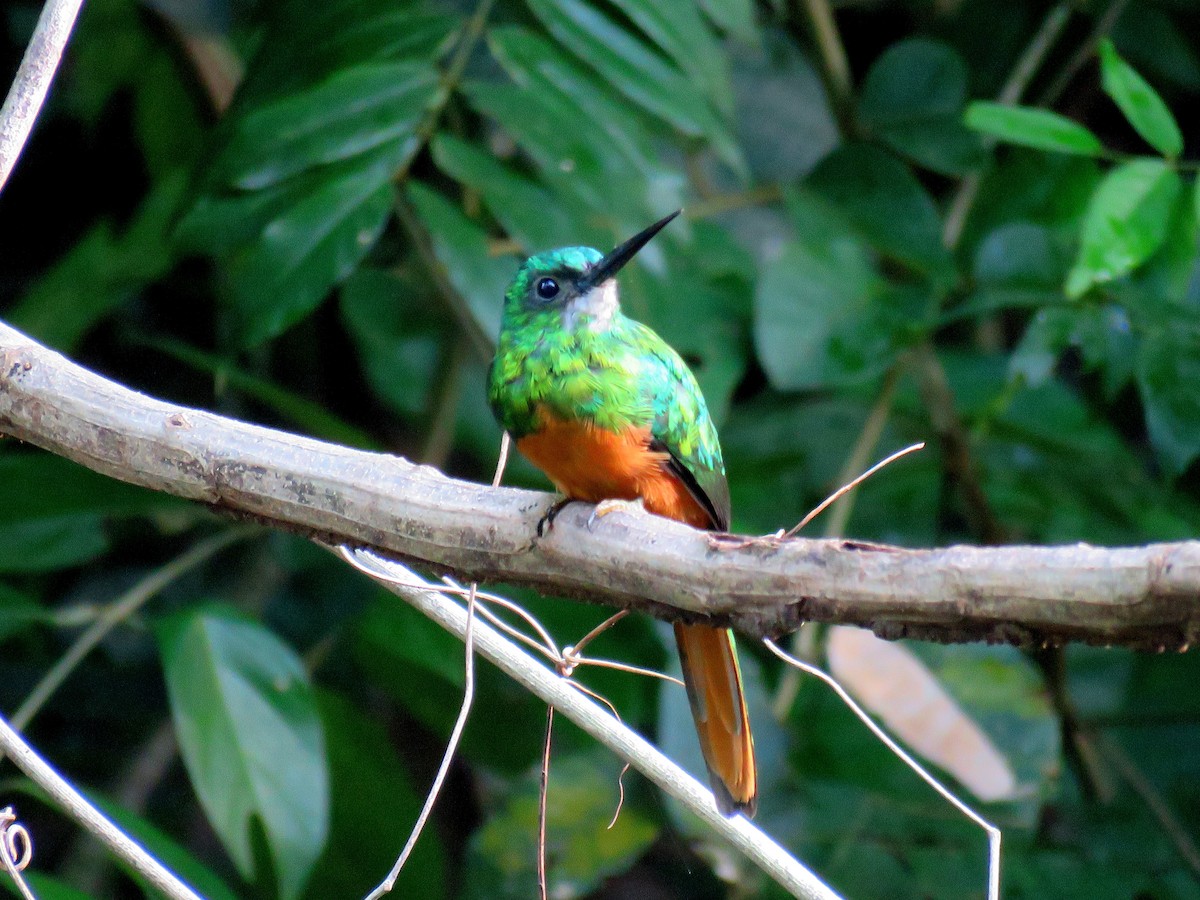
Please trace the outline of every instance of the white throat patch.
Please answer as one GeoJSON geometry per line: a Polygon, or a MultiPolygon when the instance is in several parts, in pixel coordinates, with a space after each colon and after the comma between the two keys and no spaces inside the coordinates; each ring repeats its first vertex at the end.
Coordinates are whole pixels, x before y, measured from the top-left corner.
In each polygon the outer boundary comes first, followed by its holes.
{"type": "Polygon", "coordinates": [[[563,323],[566,329],[573,330],[584,316],[589,317],[585,327],[594,332],[607,331],[619,306],[617,282],[611,278],[573,299],[564,310],[563,323]]]}

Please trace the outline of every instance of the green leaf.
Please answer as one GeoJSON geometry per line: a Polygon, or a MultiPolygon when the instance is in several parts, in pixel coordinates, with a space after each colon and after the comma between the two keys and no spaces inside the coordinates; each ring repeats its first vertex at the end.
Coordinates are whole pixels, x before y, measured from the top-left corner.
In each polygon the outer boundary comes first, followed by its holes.
{"type": "Polygon", "coordinates": [[[669,7],[651,0],[614,0],[614,5],[623,12],[665,52],[726,117],[733,113],[733,93],[731,84],[728,57],[704,21],[697,5],[690,3],[673,4],[669,7]]]}
{"type": "Polygon", "coordinates": [[[443,373],[444,358],[455,335],[437,298],[430,295],[428,286],[414,276],[365,267],[350,277],[341,290],[340,307],[343,321],[358,350],[359,361],[375,393],[403,415],[411,417],[427,411],[433,391],[443,373]]]}
{"type": "Polygon", "coordinates": [[[588,220],[601,208],[614,220],[615,233],[634,233],[649,221],[682,204],[684,181],[677,170],[663,163],[659,141],[663,128],[590,70],[559,50],[553,43],[523,28],[497,27],[488,34],[489,48],[516,85],[472,82],[464,89],[475,107],[498,122],[536,162],[542,179],[568,209],[578,209],[578,218],[588,220]]]}
{"type": "Polygon", "coordinates": [[[416,142],[415,129],[422,115],[438,93],[438,73],[423,63],[378,63],[377,61],[338,72],[325,81],[301,93],[292,94],[247,113],[234,123],[232,136],[215,165],[228,186],[247,191],[266,188],[307,169],[350,158],[386,144],[401,142],[403,156],[408,157],[416,142]]]}
{"type": "Polygon", "coordinates": [[[1159,460],[1171,476],[1179,476],[1200,453],[1200,397],[1194,388],[1200,381],[1200,336],[1194,327],[1180,323],[1177,327],[1156,329],[1143,340],[1138,347],[1136,377],[1151,443],[1159,460]]]}
{"type": "MultiPolygon", "coordinates": [[[[330,840],[303,895],[311,899],[365,897],[391,867],[421,809],[424,794],[417,792],[384,726],[340,696],[327,692],[317,695],[329,756],[332,801],[330,840]]],[[[417,896],[432,899],[446,896],[446,850],[436,827],[423,833],[400,874],[395,887],[396,897],[417,896]]]]}
{"type": "Polygon", "coordinates": [[[1174,117],[1165,103],[1149,83],[1118,54],[1111,40],[1105,38],[1099,46],[1103,89],[1113,99],[1132,126],[1145,141],[1167,157],[1176,158],[1183,150],[1183,138],[1174,117]]]}
{"type": "Polygon", "coordinates": [[[1146,261],[1164,242],[1177,196],[1183,186],[1178,175],[1166,162],[1157,159],[1139,158],[1118,166],[1103,179],[1090,201],[1083,226],[1081,246],[1077,260],[1066,282],[1067,295],[1076,299],[1093,286],[1120,278],[1146,261]]]}
{"type": "MultiPolygon", "coordinates": [[[[159,861],[207,900],[236,900],[236,896],[222,880],[181,845],[152,824],[131,811],[104,799],[92,798],[112,821],[148,851],[159,861]]],[[[156,896],[155,890],[138,870],[124,860],[117,858],[117,862],[142,889],[147,896],[156,896]]]]}
{"type": "Polygon", "coordinates": [[[257,239],[231,260],[231,302],[238,315],[242,343],[249,347],[276,336],[311,312],[335,285],[350,274],[375,243],[391,211],[394,196],[390,176],[397,161],[386,157],[321,177],[310,189],[289,190],[290,204],[266,223],[257,239]]]}
{"type": "Polygon", "coordinates": [[[878,58],[866,75],[858,108],[859,117],[867,128],[895,150],[922,165],[945,174],[964,174],[983,163],[982,147],[977,136],[966,129],[961,122],[962,111],[967,95],[967,67],[959,53],[947,45],[931,40],[916,38],[894,44],[878,58]]]}
{"type": "Polygon", "coordinates": [[[1007,105],[984,101],[974,101],[967,106],[964,121],[967,126],[1009,143],[1055,152],[1098,157],[1105,152],[1100,140],[1087,128],[1065,117],[1044,109],[1007,105]]]}
{"type": "Polygon", "coordinates": [[[490,254],[486,234],[457,208],[439,194],[422,184],[415,182],[409,185],[408,196],[432,238],[434,251],[450,282],[465,301],[467,308],[463,314],[470,316],[487,340],[494,341],[498,333],[504,293],[517,268],[518,262],[513,256],[494,257],[490,254]]]}
{"type": "MultiPolygon", "coordinates": [[[[611,829],[607,825],[619,803],[618,780],[620,765],[605,751],[597,750],[569,755],[556,754],[551,761],[547,799],[546,855],[554,863],[548,866],[549,896],[580,897],[592,894],[609,876],[626,872],[654,841],[660,828],[633,804],[626,803],[611,829]]],[[[512,898],[518,900],[537,895],[538,777],[527,777],[473,836],[468,854],[464,896],[473,900],[512,898]]]]}
{"type": "Polygon", "coordinates": [[[249,373],[233,359],[205,352],[183,342],[168,339],[152,340],[144,341],[145,346],[163,353],[194,369],[214,375],[229,388],[259,402],[311,435],[361,449],[380,449],[379,442],[369,434],[344,421],[320,404],[283,388],[272,382],[249,373]]]}
{"type": "Polygon", "coordinates": [[[943,280],[953,277],[952,261],[943,243],[940,217],[930,196],[905,165],[890,154],[873,146],[859,143],[842,145],[823,160],[807,179],[807,186],[824,198],[858,229],[876,250],[918,271],[943,280]]]}
{"type": "Polygon", "coordinates": [[[30,288],[5,317],[8,322],[61,351],[71,353],[90,330],[140,294],[149,284],[167,274],[175,259],[168,241],[169,224],[176,211],[186,182],[179,172],[158,182],[145,197],[130,224],[118,235],[108,219],[97,224],[30,288]]]}
{"type": "Polygon", "coordinates": [[[47,619],[47,615],[33,599],[3,584],[0,584],[0,643],[23,630],[27,625],[47,619]]]}
{"type": "Polygon", "coordinates": [[[283,898],[296,898],[325,844],[328,830],[329,790],[324,741],[314,697],[301,659],[268,630],[220,606],[177,614],[160,623],[159,639],[170,704],[183,758],[202,808],[244,878],[253,877],[254,859],[251,840],[251,818],[261,821],[283,898]]]}
{"type": "Polygon", "coordinates": [[[543,186],[519,174],[476,145],[448,135],[439,135],[432,143],[433,157],[439,168],[455,179],[479,192],[491,213],[510,236],[517,241],[530,253],[566,242],[595,246],[611,242],[611,235],[599,228],[578,210],[569,206],[566,198],[558,196],[543,186]]]}
{"type": "Polygon", "coordinates": [[[183,502],[163,494],[131,486],[93,472],[60,457],[42,453],[0,451],[0,525],[0,573],[44,572],[85,563],[109,549],[106,523],[114,519],[152,515],[186,508],[183,502]]]}
{"type": "Polygon", "coordinates": [[[532,11],[561,45],[584,60],[630,100],[675,126],[685,135],[707,138],[722,159],[739,172],[744,166],[739,149],[727,129],[694,90],[687,77],[614,21],[583,0],[527,0],[532,11]]]}
{"type": "Polygon", "coordinates": [[[708,17],[719,27],[741,42],[748,44],[756,44],[762,36],[756,21],[756,12],[753,0],[700,0],[700,5],[708,17]]]}
{"type": "Polygon", "coordinates": [[[758,355],[772,385],[782,390],[812,389],[863,379],[888,365],[888,335],[882,331],[873,307],[880,300],[883,284],[866,246],[836,213],[812,195],[796,194],[791,205],[799,224],[797,240],[786,246],[780,256],[763,267],[755,294],[754,338],[758,355]]]}

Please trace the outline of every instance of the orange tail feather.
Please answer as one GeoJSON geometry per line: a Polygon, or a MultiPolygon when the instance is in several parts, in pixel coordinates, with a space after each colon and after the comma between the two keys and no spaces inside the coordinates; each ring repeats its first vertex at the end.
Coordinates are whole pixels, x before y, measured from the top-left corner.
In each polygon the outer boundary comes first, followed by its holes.
{"type": "Polygon", "coordinates": [[[703,625],[685,625],[676,623],[674,627],[686,686],[702,751],[709,773],[718,808],[725,816],[741,812],[749,817],[754,815],[757,799],[757,776],[753,744],[732,632],[703,625]]]}

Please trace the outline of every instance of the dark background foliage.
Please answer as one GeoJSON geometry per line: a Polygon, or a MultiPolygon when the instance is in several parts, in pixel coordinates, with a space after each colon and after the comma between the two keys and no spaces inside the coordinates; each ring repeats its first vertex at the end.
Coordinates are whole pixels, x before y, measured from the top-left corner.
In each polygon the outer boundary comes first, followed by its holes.
{"type": "MultiPolygon", "coordinates": [[[[1200,16],[1186,0],[1064,4],[987,0],[834,3],[847,69],[838,68],[838,38],[818,27],[827,4],[758,0],[261,0],[88,0],[47,109],[0,203],[0,316],[84,364],[156,396],[361,447],[387,449],[478,481],[490,477],[500,436],[484,404],[483,377],[504,286],[523,254],[571,242],[608,248],[675,207],[688,209],[621,277],[625,307],[658,329],[693,364],[722,430],[738,531],[786,528],[844,478],[843,468],[922,438],[932,445],[867,484],[847,520],[821,519],[810,527],[914,546],[1006,541],[1134,544],[1193,536],[1200,518],[1195,162],[1200,75],[1200,16]],[[967,103],[1017,98],[1066,119],[967,103]]],[[[13,715],[97,617],[133,608],[38,710],[27,734],[44,753],[208,897],[359,897],[383,876],[402,843],[440,755],[462,690],[461,647],[321,551],[289,536],[242,530],[195,507],[117,484],[10,441],[0,447],[0,708],[13,715]],[[166,585],[143,605],[135,592],[155,573],[166,585]]],[[[1070,646],[1063,653],[909,645],[1009,763],[1017,783],[1008,800],[982,807],[1005,831],[1006,897],[1200,897],[1200,698],[1197,658],[1070,646]]],[[[782,681],[775,659],[744,651],[763,772],[761,824],[852,898],[983,896],[984,838],[923,787],[820,686],[805,683],[780,720],[768,708],[782,681]]],[[[552,897],[775,897],[775,887],[631,774],[614,829],[617,762],[565,723],[556,732],[549,805],[552,897]]],[[[543,708],[485,665],[478,699],[444,799],[399,884],[404,897],[531,897],[543,708]]],[[[138,896],[143,890],[8,768],[0,771],[0,803],[15,802],[36,840],[40,897],[138,896]]],[[[632,722],[696,765],[682,692],[611,672],[581,674],[632,722]]],[[[596,653],[663,668],[672,656],[660,626],[636,619],[601,638],[596,653]]],[[[605,611],[513,592],[568,644],[603,618],[605,611]]],[[[38,9],[20,0],[4,7],[3,72],[14,72],[38,9]]],[[[514,460],[508,482],[546,487],[526,463],[514,460]]]]}

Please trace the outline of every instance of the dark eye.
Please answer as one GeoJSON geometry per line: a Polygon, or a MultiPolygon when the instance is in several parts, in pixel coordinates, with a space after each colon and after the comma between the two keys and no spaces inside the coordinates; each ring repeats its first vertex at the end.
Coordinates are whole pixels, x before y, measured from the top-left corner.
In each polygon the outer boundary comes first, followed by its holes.
{"type": "Polygon", "coordinates": [[[559,294],[560,288],[558,283],[555,279],[546,277],[539,280],[536,286],[536,292],[539,297],[544,300],[550,300],[554,298],[559,294]]]}

